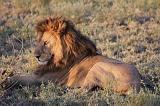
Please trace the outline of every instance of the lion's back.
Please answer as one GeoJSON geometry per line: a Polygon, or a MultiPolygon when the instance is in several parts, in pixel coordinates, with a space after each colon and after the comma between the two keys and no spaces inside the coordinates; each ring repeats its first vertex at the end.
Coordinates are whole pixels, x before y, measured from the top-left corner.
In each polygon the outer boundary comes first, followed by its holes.
{"type": "Polygon", "coordinates": [[[139,89],[140,85],[139,87],[140,78],[139,74],[136,68],[133,66],[119,61],[107,58],[103,56],[93,56],[95,57],[90,57],[80,63],[74,68],[70,72],[68,83],[69,87],[70,85],[71,87],[76,85],[76,86],[88,89],[91,89],[96,86],[103,88],[104,88],[108,87],[110,83],[112,83],[114,88],[112,88],[118,92],[125,91],[127,91],[132,86],[136,87],[136,89],[139,89]]]}

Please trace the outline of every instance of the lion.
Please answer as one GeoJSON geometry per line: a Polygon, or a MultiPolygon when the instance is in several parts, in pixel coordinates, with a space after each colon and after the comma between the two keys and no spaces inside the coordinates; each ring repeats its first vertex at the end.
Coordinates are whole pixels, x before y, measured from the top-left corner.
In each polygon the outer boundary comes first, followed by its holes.
{"type": "Polygon", "coordinates": [[[41,82],[46,83],[50,81],[58,85],[62,85],[71,88],[76,88],[85,89],[89,91],[94,89],[96,87],[103,89],[105,89],[110,86],[113,92],[116,92],[122,94],[128,94],[133,91],[139,92],[140,90],[141,75],[137,69],[134,65],[129,64],[104,56],[100,53],[98,51],[95,44],[87,37],[82,34],[75,26],[72,21],[65,18],[59,17],[55,17],[53,18],[48,18],[38,22],[35,28],[36,32],[36,35],[35,57],[39,65],[38,66],[36,71],[31,74],[27,75],[22,75],[18,76],[16,80],[23,84],[31,85],[41,83],[41,82]]]}

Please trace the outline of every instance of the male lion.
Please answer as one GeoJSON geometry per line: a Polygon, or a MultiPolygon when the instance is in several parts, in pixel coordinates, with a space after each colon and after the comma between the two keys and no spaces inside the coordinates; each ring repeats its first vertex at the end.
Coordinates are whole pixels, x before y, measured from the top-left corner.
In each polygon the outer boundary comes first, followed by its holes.
{"type": "Polygon", "coordinates": [[[85,36],[81,34],[81,32],[75,28],[74,24],[70,21],[66,19],[62,18],[50,18],[39,22],[36,26],[36,39],[35,56],[39,64],[39,66],[35,72],[30,75],[20,76],[16,79],[22,82],[20,84],[36,84],[39,82],[46,82],[51,81],[56,84],[64,85],[68,87],[74,88],[76,87],[84,89],[91,90],[96,87],[102,88],[103,89],[108,87],[111,85],[113,91],[118,92],[123,94],[127,94],[131,91],[135,90],[136,91],[140,91],[140,83],[141,77],[137,69],[133,65],[127,64],[123,62],[106,57],[97,52],[97,49],[94,43],[85,36]]]}

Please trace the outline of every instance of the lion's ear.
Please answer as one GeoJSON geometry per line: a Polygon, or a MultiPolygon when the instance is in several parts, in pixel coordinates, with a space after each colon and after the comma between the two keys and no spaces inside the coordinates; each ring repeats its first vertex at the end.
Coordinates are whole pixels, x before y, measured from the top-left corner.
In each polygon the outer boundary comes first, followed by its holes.
{"type": "Polygon", "coordinates": [[[60,29],[65,30],[66,29],[67,23],[63,21],[62,28],[60,29]]]}
{"type": "Polygon", "coordinates": [[[47,22],[51,27],[52,23],[52,18],[50,17],[47,18],[47,22]]]}
{"type": "Polygon", "coordinates": [[[59,21],[58,19],[54,26],[54,30],[58,32],[63,32],[66,28],[67,24],[66,23],[63,19],[59,19],[59,21]]]}

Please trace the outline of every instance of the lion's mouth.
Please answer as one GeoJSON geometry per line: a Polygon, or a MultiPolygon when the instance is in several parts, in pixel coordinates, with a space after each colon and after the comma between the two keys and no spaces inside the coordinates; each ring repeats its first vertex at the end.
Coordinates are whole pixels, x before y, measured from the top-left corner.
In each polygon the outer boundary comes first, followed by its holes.
{"type": "Polygon", "coordinates": [[[39,58],[36,58],[37,61],[39,65],[43,65],[50,64],[51,60],[55,57],[54,56],[53,54],[50,59],[45,59],[43,60],[39,58]]]}
{"type": "Polygon", "coordinates": [[[45,65],[49,62],[47,61],[38,61],[38,64],[41,65],[45,65]]]}
{"type": "Polygon", "coordinates": [[[39,65],[46,65],[48,62],[48,60],[43,60],[43,61],[39,59],[36,59],[39,65]]]}

